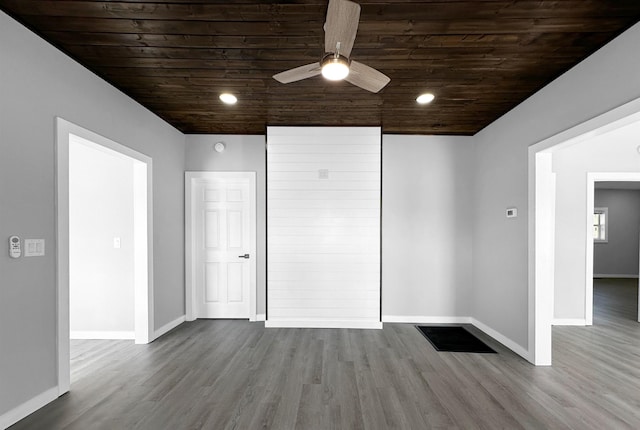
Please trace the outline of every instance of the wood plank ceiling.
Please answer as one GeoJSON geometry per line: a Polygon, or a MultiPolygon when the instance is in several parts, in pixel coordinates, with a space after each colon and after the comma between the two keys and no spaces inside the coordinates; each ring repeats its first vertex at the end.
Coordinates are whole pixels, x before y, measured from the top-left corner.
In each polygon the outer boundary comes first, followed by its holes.
{"type": "Polygon", "coordinates": [[[0,8],[183,132],[190,133],[264,134],[266,125],[382,126],[384,133],[455,134],[471,136],[638,21],[640,17],[640,0],[358,0],[363,9],[352,58],[378,69],[390,77],[392,82],[376,95],[343,82],[332,83],[319,77],[284,85],[270,78],[277,72],[319,60],[323,53],[323,25],[328,0],[267,1],[263,0],[202,1],[162,0],[113,1],[68,0],[0,0],[0,8]],[[232,92],[240,99],[234,107],[222,104],[217,97],[222,92],[232,92]],[[437,99],[429,105],[418,105],[414,99],[422,92],[433,92],[437,99]]]}

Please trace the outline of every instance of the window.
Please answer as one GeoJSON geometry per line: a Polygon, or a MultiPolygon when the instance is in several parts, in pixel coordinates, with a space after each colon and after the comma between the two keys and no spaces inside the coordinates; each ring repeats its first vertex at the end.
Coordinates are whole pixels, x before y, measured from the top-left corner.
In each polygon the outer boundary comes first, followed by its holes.
{"type": "Polygon", "coordinates": [[[604,243],[608,242],[607,225],[608,227],[608,208],[601,207],[599,208],[594,208],[593,225],[593,232],[594,242],[599,243],[604,243]]]}

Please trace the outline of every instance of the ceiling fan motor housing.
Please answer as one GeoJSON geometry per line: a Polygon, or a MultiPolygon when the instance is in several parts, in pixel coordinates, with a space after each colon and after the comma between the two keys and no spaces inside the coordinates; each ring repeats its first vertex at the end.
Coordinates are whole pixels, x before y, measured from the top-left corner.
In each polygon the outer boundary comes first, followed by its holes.
{"type": "Polygon", "coordinates": [[[341,80],[348,76],[349,72],[350,61],[347,57],[334,53],[327,53],[320,62],[323,76],[330,80],[341,80]]]}

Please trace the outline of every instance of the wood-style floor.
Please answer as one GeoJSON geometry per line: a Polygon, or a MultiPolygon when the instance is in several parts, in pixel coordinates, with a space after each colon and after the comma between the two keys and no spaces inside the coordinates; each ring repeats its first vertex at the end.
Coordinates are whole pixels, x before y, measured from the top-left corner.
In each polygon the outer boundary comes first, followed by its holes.
{"type": "Polygon", "coordinates": [[[265,329],[261,323],[203,320],[185,324],[149,345],[134,345],[128,341],[74,341],[72,347],[72,391],[15,425],[12,429],[297,429],[562,429],[640,429],[640,324],[636,322],[637,282],[619,280],[596,283],[594,327],[554,327],[554,367],[534,367],[495,342],[487,340],[500,354],[437,353],[412,325],[386,324],[382,330],[310,329],[265,329]]]}

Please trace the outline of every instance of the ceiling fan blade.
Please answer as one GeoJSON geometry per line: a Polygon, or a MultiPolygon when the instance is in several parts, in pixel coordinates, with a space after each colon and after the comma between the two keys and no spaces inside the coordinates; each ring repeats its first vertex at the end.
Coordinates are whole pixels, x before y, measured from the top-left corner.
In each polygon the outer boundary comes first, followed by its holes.
{"type": "Polygon", "coordinates": [[[340,42],[339,54],[348,58],[351,52],[355,40],[359,22],[360,12],[360,5],[356,3],[346,0],[330,0],[328,7],[325,25],[325,52],[330,53],[335,53],[337,43],[340,42]]]}
{"type": "Polygon", "coordinates": [[[321,74],[321,68],[318,62],[306,65],[295,68],[273,75],[273,78],[278,81],[285,84],[309,78],[321,74]]]}
{"type": "Polygon", "coordinates": [[[344,79],[347,81],[359,87],[371,92],[376,93],[386,86],[390,82],[390,78],[377,70],[373,68],[356,61],[351,61],[349,75],[344,79]]]}

